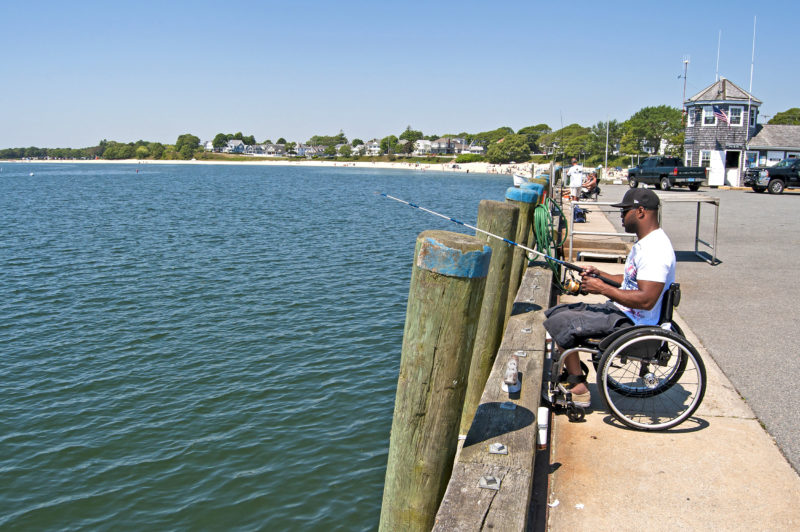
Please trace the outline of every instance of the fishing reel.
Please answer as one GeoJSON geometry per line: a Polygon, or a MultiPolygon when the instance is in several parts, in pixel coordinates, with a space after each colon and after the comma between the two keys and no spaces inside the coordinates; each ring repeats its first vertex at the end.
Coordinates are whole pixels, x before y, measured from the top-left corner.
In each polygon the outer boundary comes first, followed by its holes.
{"type": "Polygon", "coordinates": [[[582,285],[580,281],[575,278],[572,273],[568,273],[568,277],[565,280],[563,284],[563,291],[570,295],[585,295],[588,293],[582,289],[582,285]]]}

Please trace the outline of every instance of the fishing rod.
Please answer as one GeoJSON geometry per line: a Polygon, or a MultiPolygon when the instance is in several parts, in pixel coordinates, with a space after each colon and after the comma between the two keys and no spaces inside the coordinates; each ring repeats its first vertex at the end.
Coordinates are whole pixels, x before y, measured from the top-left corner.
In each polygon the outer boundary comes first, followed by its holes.
{"type": "MultiPolygon", "coordinates": [[[[583,272],[583,268],[574,264],[552,257],[542,252],[525,246],[466,223],[453,218],[390,195],[383,193],[378,193],[382,196],[439,217],[484,234],[488,236],[502,241],[526,251],[533,253],[553,262],[561,265],[570,270],[578,272],[583,272]]],[[[615,281],[596,274],[590,274],[600,279],[611,286],[619,288],[621,285],[615,281]]]]}

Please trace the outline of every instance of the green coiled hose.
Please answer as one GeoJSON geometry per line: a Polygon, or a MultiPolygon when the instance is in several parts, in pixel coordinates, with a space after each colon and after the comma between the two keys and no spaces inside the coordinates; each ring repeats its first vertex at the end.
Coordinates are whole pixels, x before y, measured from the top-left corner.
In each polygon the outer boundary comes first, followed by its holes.
{"type": "MultiPolygon", "coordinates": [[[[556,256],[556,250],[563,245],[567,238],[567,231],[565,231],[563,239],[559,242],[555,242],[551,229],[552,217],[551,213],[554,207],[563,223],[562,227],[568,228],[566,217],[560,207],[548,196],[544,203],[536,206],[534,210],[534,223],[535,249],[549,256],[556,256]]],[[[560,279],[560,265],[547,259],[547,264],[553,271],[557,283],[560,279]]]]}

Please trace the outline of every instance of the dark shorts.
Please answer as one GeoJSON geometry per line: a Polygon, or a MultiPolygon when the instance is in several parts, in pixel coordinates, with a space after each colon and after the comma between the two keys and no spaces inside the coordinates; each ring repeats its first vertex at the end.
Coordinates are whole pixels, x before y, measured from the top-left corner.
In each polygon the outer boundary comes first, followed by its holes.
{"type": "Polygon", "coordinates": [[[610,300],[602,304],[571,303],[558,305],[545,311],[546,319],[543,324],[545,328],[559,346],[563,348],[570,348],[574,347],[586,338],[602,338],[621,328],[633,326],[633,322],[610,300]]]}

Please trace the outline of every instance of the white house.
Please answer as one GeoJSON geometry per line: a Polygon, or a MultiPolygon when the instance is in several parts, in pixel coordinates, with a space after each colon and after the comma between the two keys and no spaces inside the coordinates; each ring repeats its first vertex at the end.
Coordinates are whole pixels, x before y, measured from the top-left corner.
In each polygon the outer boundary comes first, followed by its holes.
{"type": "Polygon", "coordinates": [[[365,146],[365,154],[368,156],[380,156],[381,154],[380,142],[376,138],[367,142],[365,146]]]}
{"type": "Polygon", "coordinates": [[[306,156],[306,150],[310,147],[306,145],[301,143],[297,143],[295,147],[295,152],[298,157],[302,157],[306,156]]]}
{"type": "Polygon", "coordinates": [[[418,156],[423,155],[427,155],[431,153],[431,142],[432,141],[428,140],[421,139],[414,142],[414,150],[413,154],[418,156]]]}
{"type": "Polygon", "coordinates": [[[474,154],[483,155],[485,151],[484,147],[480,145],[471,144],[462,148],[461,153],[474,154]]]}

